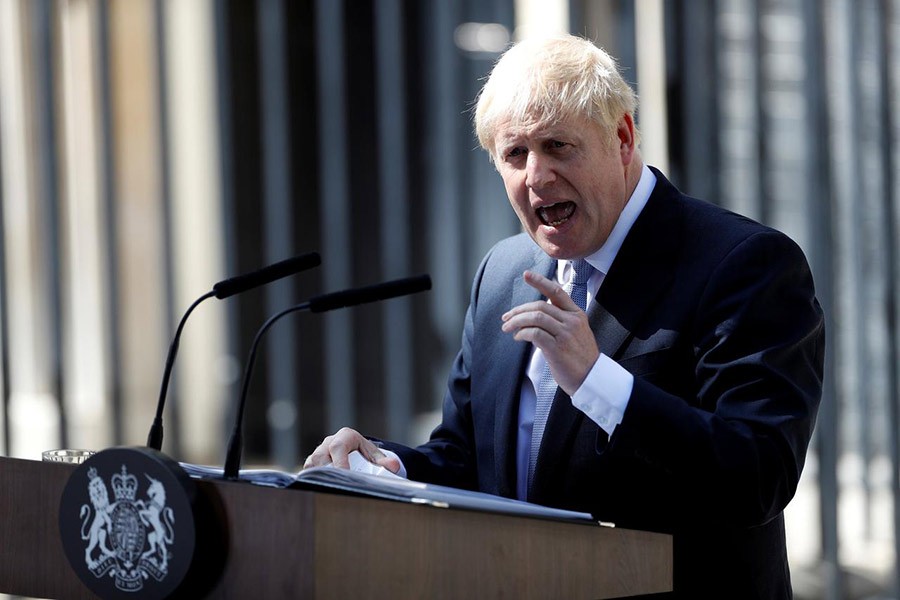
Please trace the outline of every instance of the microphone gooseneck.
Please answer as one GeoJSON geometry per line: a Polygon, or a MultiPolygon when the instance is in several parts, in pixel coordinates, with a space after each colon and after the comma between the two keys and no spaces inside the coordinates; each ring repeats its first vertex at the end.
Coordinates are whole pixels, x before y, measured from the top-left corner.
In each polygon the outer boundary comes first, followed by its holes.
{"type": "Polygon", "coordinates": [[[189,316],[196,307],[205,300],[215,295],[215,291],[209,291],[193,302],[184,314],[177,328],[167,355],[156,412],[147,440],[147,447],[157,450],[161,450],[163,435],[163,429],[162,418],[168,386],[178,348],[182,331],[189,316]]]}
{"type": "Polygon", "coordinates": [[[188,317],[201,302],[212,297],[223,299],[278,280],[291,275],[319,266],[321,262],[320,255],[314,251],[269,265],[256,271],[224,280],[215,284],[212,290],[204,294],[189,307],[181,319],[169,348],[166,360],[155,417],[148,435],[147,447],[157,450],[161,450],[163,435],[162,417],[169,383],[179,345],[182,332],[188,317]]]}
{"type": "Polygon", "coordinates": [[[242,456],[243,440],[243,418],[250,382],[259,344],[264,334],[277,321],[289,314],[303,310],[314,312],[321,312],[373,302],[411,294],[432,289],[429,275],[420,275],[364,287],[324,294],[285,309],[270,317],[260,328],[253,340],[245,367],[233,429],[227,449],[223,476],[230,479],[238,478],[242,456]]]}
{"type": "Polygon", "coordinates": [[[225,478],[237,478],[239,471],[243,448],[242,431],[243,415],[252,371],[254,366],[259,343],[265,333],[276,321],[290,313],[309,308],[309,302],[304,302],[277,313],[267,320],[254,337],[245,367],[234,425],[227,449],[224,471],[225,478]]]}

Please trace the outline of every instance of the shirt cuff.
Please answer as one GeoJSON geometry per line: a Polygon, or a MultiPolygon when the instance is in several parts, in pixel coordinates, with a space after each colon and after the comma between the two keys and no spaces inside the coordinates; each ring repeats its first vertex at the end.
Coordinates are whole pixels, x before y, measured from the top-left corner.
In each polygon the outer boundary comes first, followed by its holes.
{"type": "Polygon", "coordinates": [[[616,426],[621,423],[633,388],[634,378],[632,374],[602,352],[580,387],[571,397],[573,405],[584,413],[611,436],[616,426]]]}

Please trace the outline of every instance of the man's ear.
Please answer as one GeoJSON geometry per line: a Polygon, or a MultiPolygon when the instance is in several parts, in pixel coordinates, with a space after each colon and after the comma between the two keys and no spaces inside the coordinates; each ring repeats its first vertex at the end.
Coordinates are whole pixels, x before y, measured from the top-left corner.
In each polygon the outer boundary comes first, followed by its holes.
{"type": "Polygon", "coordinates": [[[629,165],[633,159],[636,148],[635,145],[635,135],[633,117],[627,113],[620,119],[617,129],[617,136],[619,143],[619,149],[621,158],[623,165],[629,165]]]}

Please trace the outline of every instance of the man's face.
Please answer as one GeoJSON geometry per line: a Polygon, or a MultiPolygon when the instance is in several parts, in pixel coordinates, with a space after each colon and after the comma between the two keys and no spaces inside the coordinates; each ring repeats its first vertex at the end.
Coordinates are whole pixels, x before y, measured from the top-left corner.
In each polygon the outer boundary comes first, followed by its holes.
{"type": "Polygon", "coordinates": [[[626,168],[630,163],[633,149],[633,128],[629,117],[624,117],[616,133],[604,133],[600,126],[585,118],[574,118],[555,124],[504,125],[499,128],[495,138],[496,163],[511,203],[525,229],[539,246],[554,259],[575,259],[587,256],[599,249],[607,239],[628,199],[626,168]]]}

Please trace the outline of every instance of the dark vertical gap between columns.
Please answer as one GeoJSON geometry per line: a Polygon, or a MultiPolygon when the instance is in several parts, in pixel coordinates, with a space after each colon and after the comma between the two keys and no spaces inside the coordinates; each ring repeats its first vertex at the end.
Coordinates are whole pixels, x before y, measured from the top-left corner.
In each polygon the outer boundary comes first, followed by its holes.
{"type": "MultiPolygon", "coordinates": [[[[159,153],[160,179],[162,231],[162,255],[164,290],[164,317],[169,340],[174,333],[176,324],[175,289],[175,260],[173,248],[173,221],[171,169],[169,163],[170,147],[168,97],[168,71],[165,48],[166,38],[164,4],[163,0],[154,0],[154,27],[157,88],[157,101],[159,125],[159,153]]],[[[177,384],[178,378],[177,367],[172,372],[172,379],[167,392],[168,399],[166,405],[169,414],[165,418],[167,434],[164,438],[164,442],[170,449],[168,453],[176,458],[182,456],[179,397],[177,384]]]]}
{"type": "MultiPolygon", "coordinates": [[[[803,0],[805,53],[809,62],[806,84],[806,94],[810,113],[807,121],[810,135],[808,177],[809,192],[812,199],[810,221],[813,232],[811,236],[811,262],[819,300],[825,316],[826,333],[831,341],[836,330],[833,315],[834,305],[834,265],[832,255],[834,230],[832,217],[833,193],[834,189],[829,142],[830,132],[827,85],[825,76],[824,13],[819,0],[803,0]]],[[[837,478],[837,467],[839,431],[839,413],[835,369],[835,346],[832,342],[826,349],[824,370],[823,395],[818,415],[815,442],[818,455],[820,524],[821,530],[826,594],[827,598],[839,598],[842,587],[842,575],[839,567],[837,522],[839,489],[837,478]]]]}
{"type": "Polygon", "coordinates": [[[38,145],[40,157],[39,166],[39,199],[43,233],[40,240],[44,243],[45,284],[48,295],[47,325],[49,332],[49,360],[52,391],[57,404],[59,413],[60,447],[69,447],[69,421],[67,413],[65,394],[64,357],[62,323],[62,297],[60,235],[60,222],[59,143],[57,113],[55,109],[56,85],[54,69],[54,54],[58,49],[54,39],[53,4],[50,0],[40,0],[31,5],[34,11],[29,17],[32,27],[31,33],[37,73],[35,80],[37,89],[34,96],[40,141],[38,145]]]}

